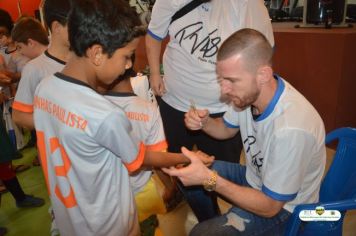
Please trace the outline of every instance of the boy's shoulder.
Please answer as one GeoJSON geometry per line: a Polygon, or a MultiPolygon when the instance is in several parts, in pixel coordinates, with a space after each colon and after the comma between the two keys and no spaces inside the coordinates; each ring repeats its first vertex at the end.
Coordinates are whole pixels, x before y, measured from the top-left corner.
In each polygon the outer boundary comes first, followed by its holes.
{"type": "Polygon", "coordinates": [[[105,96],[113,102],[121,107],[125,108],[130,107],[130,108],[134,108],[137,110],[141,110],[142,112],[146,111],[152,113],[159,111],[157,105],[133,93],[127,94],[129,93],[109,93],[105,96]]]}
{"type": "Polygon", "coordinates": [[[42,53],[41,55],[37,56],[37,57],[30,60],[28,62],[25,66],[24,69],[26,68],[26,70],[29,70],[38,69],[42,67],[40,66],[44,64],[42,63],[46,63],[46,60],[44,54],[42,53]]]}
{"type": "Polygon", "coordinates": [[[40,76],[45,76],[49,74],[56,73],[54,72],[60,71],[64,68],[65,64],[55,60],[45,53],[42,53],[42,54],[35,58],[28,61],[24,68],[23,73],[28,73],[32,72],[37,74],[40,76]]]}

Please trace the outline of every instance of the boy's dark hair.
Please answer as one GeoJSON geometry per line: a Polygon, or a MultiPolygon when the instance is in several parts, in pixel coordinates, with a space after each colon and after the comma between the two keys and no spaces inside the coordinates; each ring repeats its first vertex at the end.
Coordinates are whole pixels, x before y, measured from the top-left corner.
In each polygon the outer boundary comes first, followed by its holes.
{"type": "Polygon", "coordinates": [[[35,40],[43,45],[48,45],[49,43],[48,36],[46,31],[39,21],[31,17],[24,17],[19,20],[15,25],[13,29],[11,34],[12,38],[13,41],[22,43],[27,44],[29,39],[35,40]]]}
{"type": "Polygon", "coordinates": [[[70,14],[69,13],[68,27],[69,41],[72,49],[76,55],[82,57],[86,55],[86,50],[95,44],[101,45],[104,53],[111,57],[116,50],[125,46],[135,38],[145,34],[145,30],[141,27],[141,23],[135,11],[129,6],[128,2],[121,0],[75,0],[70,14]]]}
{"type": "Polygon", "coordinates": [[[2,27],[6,28],[7,32],[0,32],[0,33],[4,34],[8,36],[10,35],[13,27],[13,21],[9,13],[6,11],[0,8],[0,27],[2,27]]]}
{"type": "Polygon", "coordinates": [[[68,20],[68,15],[70,11],[71,7],[71,1],[69,0],[45,0],[44,6],[43,7],[44,15],[44,19],[47,26],[50,30],[53,22],[56,21],[60,23],[60,24],[64,26],[67,24],[68,20]]]}

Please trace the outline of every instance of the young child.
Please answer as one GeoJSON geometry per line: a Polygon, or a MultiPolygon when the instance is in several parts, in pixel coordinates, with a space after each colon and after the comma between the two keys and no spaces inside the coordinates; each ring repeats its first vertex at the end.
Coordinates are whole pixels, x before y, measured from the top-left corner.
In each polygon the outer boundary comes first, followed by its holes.
{"type": "MultiPolygon", "coordinates": [[[[2,121],[0,121],[0,179],[6,187],[16,201],[16,206],[20,208],[31,207],[39,207],[45,204],[43,199],[29,195],[25,194],[16,176],[15,172],[12,168],[11,162],[16,156],[16,151],[13,146],[6,131],[2,121]]],[[[0,105],[7,99],[0,91],[0,105]]],[[[6,229],[0,226],[0,233],[6,233],[6,229]]],[[[0,112],[2,112],[1,106],[0,107],[0,112]]]]}
{"type": "Polygon", "coordinates": [[[6,75],[11,78],[11,83],[17,83],[21,76],[21,72],[25,64],[28,62],[29,58],[22,55],[17,51],[16,46],[11,37],[11,32],[14,25],[10,15],[6,10],[0,9],[0,53],[4,60],[2,68],[6,71],[6,75]]]}
{"type": "MultiPolygon", "coordinates": [[[[26,18],[22,19],[16,25],[12,34],[19,47],[21,53],[28,55],[35,58],[28,62],[24,68],[13,106],[13,118],[16,124],[27,129],[32,131],[30,143],[36,144],[36,137],[34,129],[33,112],[33,103],[35,90],[40,81],[45,77],[54,73],[62,70],[70,54],[68,38],[67,23],[67,17],[70,10],[70,0],[46,0],[43,7],[44,13],[44,19],[47,26],[51,33],[51,43],[47,50],[48,41],[46,41],[47,35],[45,36],[43,27],[34,21],[26,18]]],[[[51,232],[56,232],[56,226],[52,213],[52,219],[51,232]]],[[[33,160],[33,165],[39,165],[38,157],[33,160]]]]}
{"type": "MultiPolygon", "coordinates": [[[[133,133],[142,140],[147,150],[154,151],[166,151],[167,145],[165,138],[162,121],[157,104],[153,103],[142,98],[135,94],[130,79],[136,74],[131,67],[118,79],[110,86],[110,90],[104,96],[124,110],[132,126],[133,133]]],[[[152,169],[144,169],[130,176],[130,180],[135,196],[136,203],[138,211],[139,221],[141,222],[152,215],[165,213],[165,208],[164,203],[158,192],[152,176],[152,169]]]]}
{"type": "Polygon", "coordinates": [[[139,27],[140,21],[127,2],[120,0],[77,0],[72,7],[68,22],[69,42],[74,53],[61,73],[57,73],[44,79],[36,88],[34,103],[34,118],[42,164],[56,219],[61,235],[139,235],[138,222],[129,180],[128,171],[133,172],[139,169],[142,164],[146,166],[169,166],[181,163],[189,164],[186,157],[181,154],[145,152],[145,145],[131,134],[131,126],[122,110],[97,92],[100,86],[110,84],[128,68],[132,66],[131,57],[139,41],[138,37],[146,32],[139,27]]]}
{"type": "Polygon", "coordinates": [[[39,56],[47,50],[49,42],[47,33],[45,29],[39,21],[32,17],[24,17],[17,21],[11,33],[12,40],[15,42],[18,52],[27,57],[33,59],[39,56]]]}
{"type": "MultiPolygon", "coordinates": [[[[5,127],[16,150],[23,148],[25,144],[21,130],[15,125],[12,119],[11,112],[11,107],[13,102],[13,98],[15,94],[17,86],[17,83],[21,76],[22,69],[29,59],[21,54],[17,51],[16,46],[11,37],[11,32],[13,28],[13,22],[10,15],[7,11],[0,9],[0,37],[1,57],[5,60],[3,60],[0,73],[2,74],[0,80],[4,82],[3,79],[7,77],[9,80],[0,89],[8,98],[3,104],[3,112],[1,115],[6,124],[5,127]]],[[[23,171],[29,168],[29,165],[18,165],[12,167],[18,172],[23,171]]],[[[17,152],[18,157],[21,157],[21,153],[17,152]]]]}
{"type": "MultiPolygon", "coordinates": [[[[44,4],[44,14],[45,22],[51,32],[50,47],[39,56],[27,63],[23,70],[21,79],[15,98],[13,106],[13,118],[15,123],[30,130],[34,129],[33,116],[33,102],[35,89],[41,80],[45,77],[54,73],[62,70],[70,54],[67,29],[67,18],[70,8],[70,0],[46,0],[44,4]]],[[[14,32],[15,39],[18,40],[18,38],[14,32]]],[[[20,45],[20,47],[25,45],[20,45]]]]}

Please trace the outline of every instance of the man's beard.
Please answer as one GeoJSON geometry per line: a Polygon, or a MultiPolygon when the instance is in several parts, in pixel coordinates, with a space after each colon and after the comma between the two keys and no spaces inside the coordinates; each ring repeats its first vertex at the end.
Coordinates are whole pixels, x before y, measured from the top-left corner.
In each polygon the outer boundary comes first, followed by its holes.
{"type": "Polygon", "coordinates": [[[260,94],[260,91],[258,90],[256,90],[252,93],[248,94],[248,95],[241,98],[236,96],[231,98],[231,101],[232,99],[234,105],[238,108],[242,110],[243,110],[248,107],[252,105],[257,99],[260,94]]]}

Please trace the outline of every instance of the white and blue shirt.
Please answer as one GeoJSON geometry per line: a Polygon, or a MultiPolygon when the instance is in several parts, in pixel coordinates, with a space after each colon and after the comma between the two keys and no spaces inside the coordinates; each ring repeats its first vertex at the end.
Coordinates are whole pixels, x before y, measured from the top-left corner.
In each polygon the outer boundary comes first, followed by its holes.
{"type": "Polygon", "coordinates": [[[224,114],[224,121],[227,127],[236,128],[240,128],[246,159],[246,178],[249,184],[254,188],[260,190],[265,194],[273,199],[286,202],[284,207],[287,211],[292,212],[295,206],[302,203],[313,203],[318,201],[320,185],[325,166],[326,154],[325,146],[324,142],[325,138],[325,130],[323,122],[315,108],[293,87],[277,75],[278,85],[275,95],[263,113],[258,116],[254,116],[250,107],[238,112],[232,107],[224,114]]]}

